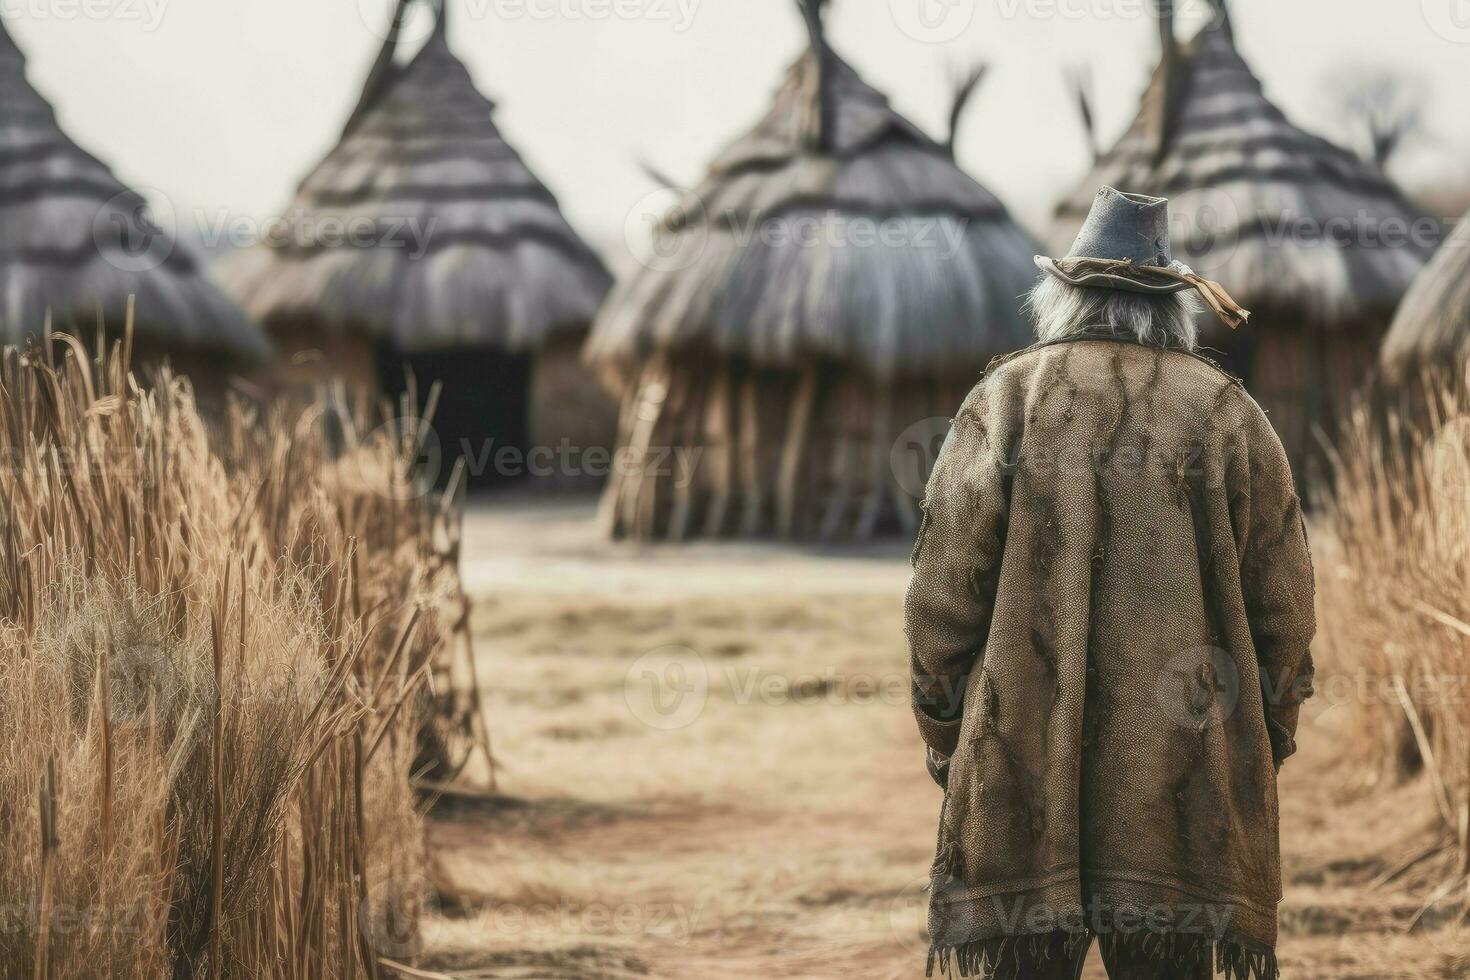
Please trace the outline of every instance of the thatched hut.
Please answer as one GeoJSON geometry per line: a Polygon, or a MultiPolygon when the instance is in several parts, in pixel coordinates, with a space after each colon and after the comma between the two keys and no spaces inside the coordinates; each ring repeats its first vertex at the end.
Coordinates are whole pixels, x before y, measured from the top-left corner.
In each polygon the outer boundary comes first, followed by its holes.
{"type": "Polygon", "coordinates": [[[1381,375],[1386,389],[1416,394],[1425,382],[1451,382],[1463,385],[1470,376],[1470,215],[1466,216],[1412,285],[1403,300],[1382,345],[1380,356],[1381,375]]]}
{"type": "Polygon", "coordinates": [[[1217,320],[1202,321],[1205,335],[1271,415],[1301,482],[1314,456],[1317,427],[1331,436],[1339,411],[1373,366],[1379,343],[1399,301],[1433,249],[1421,215],[1375,165],[1292,124],[1269,99],[1235,46],[1233,29],[1223,0],[1217,0],[1218,18],[1186,45],[1176,41],[1167,3],[1160,21],[1164,56],[1144,93],[1138,117],[1059,208],[1051,245],[1065,249],[1086,216],[1093,195],[1102,184],[1171,198],[1173,254],[1202,274],[1222,282],[1254,316],[1236,335],[1224,336],[1217,320]]]}
{"type": "Polygon", "coordinates": [[[659,258],[619,284],[594,325],[587,356],[617,378],[622,388],[619,464],[605,493],[604,511],[613,535],[655,539],[726,535],[858,538],[915,525],[918,506],[889,463],[897,439],[913,422],[950,417],[991,356],[1026,345],[1030,334],[1018,308],[1034,277],[1034,244],[995,197],[957,167],[949,150],[894,111],[826,42],[817,2],[803,4],[811,45],[795,63],[766,118],[716,158],[706,179],[661,221],[659,258]]]}
{"type": "Polygon", "coordinates": [[[435,380],[446,385],[434,421],[445,455],[467,455],[472,479],[495,481],[494,454],[507,447],[555,446],[564,439],[579,447],[609,445],[616,410],[582,369],[577,355],[588,325],[611,283],[603,264],[567,223],[552,193],[536,178],[494,124],[494,104],[480,93],[447,41],[448,0],[435,0],[437,22],[429,39],[409,62],[397,62],[402,25],[413,0],[399,0],[391,28],[338,144],[304,181],[274,235],[230,260],[222,278],[286,350],[308,381],[331,375],[365,387],[397,388],[411,369],[421,391],[435,380]]]}
{"type": "Polygon", "coordinates": [[[145,364],[167,358],[179,369],[215,385],[231,367],[243,367],[271,353],[268,341],[206,276],[202,263],[177,244],[150,216],[145,198],[119,181],[105,164],[79,147],[59,127],[53,107],[27,82],[25,57],[0,22],[0,343],[16,344],[41,334],[48,311],[56,328],[92,339],[99,323],[115,335],[124,324],[130,295],[136,298],[135,361],[145,364]]]}

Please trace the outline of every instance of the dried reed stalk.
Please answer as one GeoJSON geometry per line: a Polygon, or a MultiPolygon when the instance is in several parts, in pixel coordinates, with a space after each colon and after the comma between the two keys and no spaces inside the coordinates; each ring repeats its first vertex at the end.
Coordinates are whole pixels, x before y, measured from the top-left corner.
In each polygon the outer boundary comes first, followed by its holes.
{"type": "Polygon", "coordinates": [[[423,857],[411,774],[428,759],[441,771],[458,771],[482,741],[472,724],[480,706],[446,680],[460,646],[451,635],[461,612],[456,501],[414,487],[406,425],[374,426],[372,409],[329,398],[309,406],[258,407],[234,401],[209,422],[199,416],[189,384],[165,370],[142,382],[130,370],[131,333],[96,354],[48,327],[42,347],[0,351],[0,608],[0,906],[32,910],[33,928],[0,930],[0,975],[46,978],[203,976],[335,980],[378,976],[379,957],[413,961],[412,925],[423,897],[412,890],[423,857]]]}
{"type": "MultiPolygon", "coordinates": [[[[1355,676],[1358,752],[1377,782],[1426,770],[1448,846],[1457,851],[1456,875],[1470,870],[1470,683],[1470,471],[1470,400],[1459,385],[1428,381],[1410,411],[1377,412],[1365,404],[1351,419],[1335,459],[1336,491],[1327,515],[1336,554],[1318,574],[1323,619],[1331,623],[1332,663],[1337,671],[1355,676]]],[[[1432,846],[1395,871],[1395,877],[1444,849],[1432,846]]]]}

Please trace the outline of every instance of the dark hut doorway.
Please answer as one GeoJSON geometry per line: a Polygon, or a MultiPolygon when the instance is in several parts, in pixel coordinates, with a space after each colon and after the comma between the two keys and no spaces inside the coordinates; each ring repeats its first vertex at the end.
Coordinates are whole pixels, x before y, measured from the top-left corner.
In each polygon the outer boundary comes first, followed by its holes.
{"type": "Polygon", "coordinates": [[[441,382],[442,390],[432,422],[442,458],[438,480],[441,486],[449,479],[456,458],[465,458],[468,490],[481,491],[520,482],[526,474],[526,459],[530,447],[529,414],[531,355],[475,347],[458,347],[422,352],[401,352],[385,344],[378,352],[379,383],[382,393],[396,399],[406,390],[408,376],[412,375],[421,400],[434,382],[441,382]]]}

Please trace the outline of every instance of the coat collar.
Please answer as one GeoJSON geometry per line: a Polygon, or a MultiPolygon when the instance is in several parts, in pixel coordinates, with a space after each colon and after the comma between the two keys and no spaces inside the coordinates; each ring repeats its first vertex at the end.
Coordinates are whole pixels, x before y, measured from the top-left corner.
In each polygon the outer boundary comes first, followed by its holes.
{"type": "Polygon", "coordinates": [[[1189,350],[1178,344],[1151,344],[1132,338],[1118,336],[1106,327],[1094,325],[1082,328],[1078,331],[1061,338],[1045,341],[1040,341],[1021,350],[992,358],[985,371],[986,376],[1002,365],[1031,353],[1050,347],[1080,342],[1100,342],[1139,347],[1146,349],[1167,351],[1191,357],[1208,365],[1235,384],[1242,385],[1242,380],[1224,369],[1220,363],[1197,350],[1189,350]]]}

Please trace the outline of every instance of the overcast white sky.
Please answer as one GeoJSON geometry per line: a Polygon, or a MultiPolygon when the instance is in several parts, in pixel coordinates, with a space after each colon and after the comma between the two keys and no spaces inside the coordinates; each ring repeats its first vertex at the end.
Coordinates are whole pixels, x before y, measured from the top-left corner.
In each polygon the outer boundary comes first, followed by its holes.
{"type": "MultiPolygon", "coordinates": [[[[379,42],[392,0],[0,0],[5,22],[28,55],[31,81],[55,104],[67,132],[175,215],[182,232],[225,215],[265,219],[287,207],[296,183],[334,142],[379,42]]],[[[636,165],[644,157],[680,181],[694,182],[715,150],[758,118],[805,37],[793,0],[451,0],[451,41],[484,92],[499,103],[499,126],[561,200],[572,222],[619,265],[626,215],[654,187],[636,165]]],[[[1033,228],[1042,226],[1051,206],[1086,170],[1088,158],[1075,110],[1062,83],[1061,66],[1086,63],[1094,73],[1102,132],[1109,137],[1126,125],[1156,54],[1156,32],[1145,0],[832,0],[828,23],[835,46],[900,108],[936,136],[943,136],[949,74],[977,58],[993,66],[967,120],[959,160],[1033,228]]],[[[1470,182],[1470,131],[1458,98],[1470,85],[1470,0],[1233,0],[1238,43],[1271,94],[1296,121],[1334,136],[1333,78],[1350,65],[1392,68],[1424,77],[1432,132],[1398,171],[1407,184],[1470,182]]]]}

